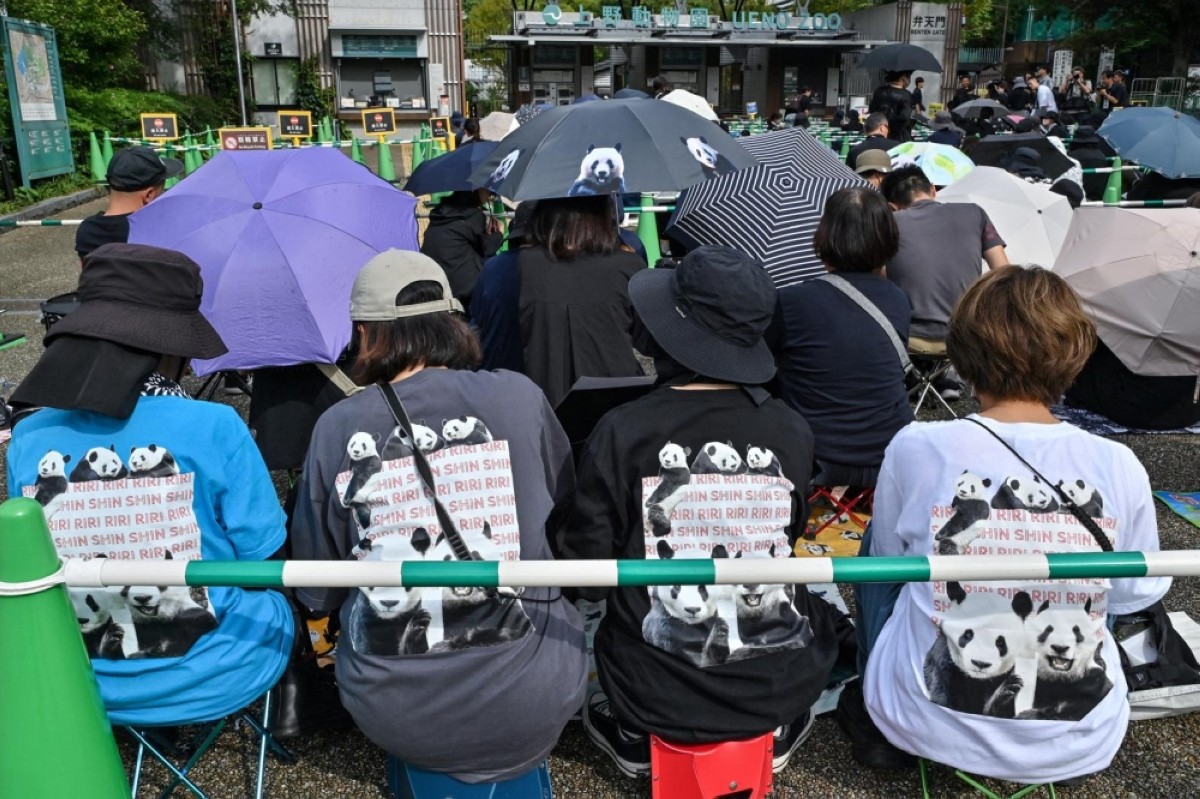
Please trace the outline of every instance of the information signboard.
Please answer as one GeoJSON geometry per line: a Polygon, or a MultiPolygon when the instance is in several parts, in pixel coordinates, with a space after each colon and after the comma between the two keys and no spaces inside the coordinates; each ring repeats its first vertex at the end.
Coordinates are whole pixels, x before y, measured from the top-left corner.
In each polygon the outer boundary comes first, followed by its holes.
{"type": "Polygon", "coordinates": [[[396,133],[396,124],[394,110],[390,108],[363,109],[362,114],[363,125],[365,134],[382,136],[396,133]]]}
{"type": "Polygon", "coordinates": [[[23,185],[29,188],[32,180],[76,171],[74,161],[54,29],[47,25],[3,16],[4,48],[4,65],[20,172],[23,185]]]}
{"type": "Polygon", "coordinates": [[[281,137],[297,139],[312,137],[312,112],[299,110],[280,110],[278,114],[278,121],[281,137]]]}
{"type": "Polygon", "coordinates": [[[171,113],[151,113],[140,115],[141,133],[143,139],[159,141],[175,140],[179,139],[177,115],[171,113]]]}
{"type": "Polygon", "coordinates": [[[271,150],[273,146],[273,136],[269,127],[229,127],[219,129],[219,138],[221,149],[242,151],[249,150],[271,150]]]}

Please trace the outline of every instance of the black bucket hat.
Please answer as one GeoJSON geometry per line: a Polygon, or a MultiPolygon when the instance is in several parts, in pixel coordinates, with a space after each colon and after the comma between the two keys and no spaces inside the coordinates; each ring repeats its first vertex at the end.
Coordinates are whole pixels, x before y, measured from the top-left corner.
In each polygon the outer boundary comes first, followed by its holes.
{"type": "Polygon", "coordinates": [[[748,385],[764,384],[774,376],[776,369],[773,357],[763,338],[775,310],[776,289],[765,269],[748,255],[728,247],[704,246],[693,251],[683,258],[676,269],[654,269],[637,272],[629,282],[629,296],[640,318],[660,347],[679,364],[703,376],[748,385]]]}
{"type": "Polygon", "coordinates": [[[45,338],[47,344],[64,335],[104,340],[152,353],[199,359],[212,359],[229,351],[219,335],[199,311],[203,287],[199,266],[190,258],[179,252],[146,245],[115,243],[101,246],[85,257],[77,291],[80,307],[54,325],[45,338]]]}

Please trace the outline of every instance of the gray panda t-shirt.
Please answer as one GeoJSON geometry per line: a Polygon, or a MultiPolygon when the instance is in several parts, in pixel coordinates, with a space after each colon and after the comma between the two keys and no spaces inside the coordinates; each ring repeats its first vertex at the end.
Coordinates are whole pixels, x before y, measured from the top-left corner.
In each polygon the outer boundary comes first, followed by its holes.
{"type": "MultiPolygon", "coordinates": [[[[294,557],[301,559],[439,560],[454,559],[413,463],[414,447],[426,453],[442,501],[470,549],[485,560],[550,560],[548,536],[556,510],[568,502],[575,486],[569,444],[543,394],[528,379],[515,373],[426,369],[393,385],[414,426],[411,441],[397,426],[379,388],[371,387],[329,409],[316,424],[290,533],[294,557]]],[[[298,599],[315,610],[340,610],[341,631],[336,670],[344,703],[367,737],[405,762],[472,782],[506,779],[529,770],[549,754],[564,724],[581,705],[588,669],[581,620],[557,589],[366,588],[298,590],[298,599]]]]}

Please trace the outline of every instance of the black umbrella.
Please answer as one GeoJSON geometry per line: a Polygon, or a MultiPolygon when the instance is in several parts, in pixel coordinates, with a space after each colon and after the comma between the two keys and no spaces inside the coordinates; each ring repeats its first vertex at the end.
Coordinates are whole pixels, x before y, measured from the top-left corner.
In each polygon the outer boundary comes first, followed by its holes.
{"type": "Polygon", "coordinates": [[[404,190],[418,196],[442,192],[471,190],[468,180],[473,171],[491,152],[497,146],[497,142],[478,141],[458,148],[451,152],[423,162],[415,169],[404,186],[404,190]]]}
{"type": "Polygon", "coordinates": [[[842,164],[835,153],[801,128],[791,128],[744,139],[745,146],[759,161],[759,165],[691,187],[682,194],[667,228],[668,235],[687,246],[724,245],[746,252],[763,263],[778,288],[822,274],[826,271],[810,245],[829,195],[842,188],[868,185],[842,164]]]}
{"type": "Polygon", "coordinates": [[[555,409],[555,413],[575,451],[580,449],[602,417],[611,410],[627,402],[637,399],[653,389],[654,377],[639,376],[610,378],[598,377],[580,377],[555,409]]]}
{"type": "Polygon", "coordinates": [[[929,51],[913,44],[900,43],[887,45],[871,50],[858,65],[862,68],[879,69],[890,72],[905,72],[918,71],[942,73],[943,69],[935,56],[929,51]]]}
{"type": "Polygon", "coordinates": [[[517,201],[536,199],[678,190],[723,174],[755,165],[755,159],[717,125],[676,104],[640,100],[613,100],[553,108],[509,134],[471,176],[471,183],[517,201]]]}
{"type": "Polygon", "coordinates": [[[1006,168],[1016,150],[1022,147],[1031,148],[1038,152],[1039,160],[1037,165],[1049,179],[1056,179],[1069,170],[1074,164],[1051,143],[1046,136],[1038,132],[987,136],[974,145],[967,154],[976,165],[1006,168]]]}

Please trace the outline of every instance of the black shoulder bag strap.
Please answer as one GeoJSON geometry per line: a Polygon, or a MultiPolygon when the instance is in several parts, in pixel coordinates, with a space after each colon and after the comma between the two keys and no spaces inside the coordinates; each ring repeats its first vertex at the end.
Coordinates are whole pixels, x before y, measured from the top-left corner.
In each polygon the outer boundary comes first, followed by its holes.
{"type": "Polygon", "coordinates": [[[1051,482],[1018,453],[994,431],[977,419],[967,417],[967,420],[977,425],[998,441],[1038,478],[1056,493],[1060,502],[1089,532],[1103,551],[1112,552],[1114,548],[1107,536],[1100,528],[1091,517],[1086,514],[1062,489],[1059,485],[1051,482]]]}
{"type": "Polygon", "coordinates": [[[411,422],[392,385],[386,382],[380,382],[378,386],[396,422],[413,442],[413,460],[426,491],[432,499],[440,526],[455,555],[458,560],[480,560],[480,557],[471,552],[453,520],[438,497],[432,470],[423,452],[416,446],[411,422]]]}

